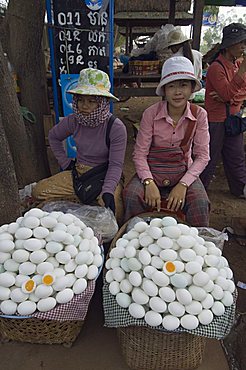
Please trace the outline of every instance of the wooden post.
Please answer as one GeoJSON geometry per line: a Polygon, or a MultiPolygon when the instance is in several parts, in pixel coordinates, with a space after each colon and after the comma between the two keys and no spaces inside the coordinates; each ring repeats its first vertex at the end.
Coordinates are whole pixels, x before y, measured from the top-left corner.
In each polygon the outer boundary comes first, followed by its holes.
{"type": "Polygon", "coordinates": [[[126,28],[126,55],[130,54],[129,53],[129,24],[127,21],[126,28]]]}
{"type": "Polygon", "coordinates": [[[201,32],[202,22],[203,16],[204,0],[195,0],[194,4],[193,19],[193,36],[192,34],[193,43],[192,45],[194,49],[199,50],[200,46],[201,32]]]}
{"type": "Polygon", "coordinates": [[[171,24],[175,24],[175,14],[176,0],[169,0],[169,16],[168,23],[171,24]]]}

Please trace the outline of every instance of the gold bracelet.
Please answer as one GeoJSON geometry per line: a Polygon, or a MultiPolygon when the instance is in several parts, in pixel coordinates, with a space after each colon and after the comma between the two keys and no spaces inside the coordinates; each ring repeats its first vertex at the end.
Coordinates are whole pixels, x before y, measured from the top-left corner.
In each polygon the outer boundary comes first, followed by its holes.
{"type": "Polygon", "coordinates": [[[184,182],[180,181],[178,182],[186,188],[188,188],[188,185],[184,182]]]}
{"type": "Polygon", "coordinates": [[[143,182],[144,186],[146,186],[153,182],[154,180],[150,178],[149,179],[145,179],[143,182]]]}

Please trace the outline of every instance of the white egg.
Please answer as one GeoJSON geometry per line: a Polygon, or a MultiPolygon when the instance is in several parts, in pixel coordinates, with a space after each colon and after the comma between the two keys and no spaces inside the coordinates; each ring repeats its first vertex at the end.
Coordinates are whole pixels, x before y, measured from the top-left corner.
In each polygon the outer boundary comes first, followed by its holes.
{"type": "MultiPolygon", "coordinates": [[[[202,269],[202,267],[198,262],[192,261],[185,263],[185,271],[190,274],[193,275],[201,271],[202,269]]],[[[183,252],[187,251],[188,250],[183,250],[183,252]]]]}
{"type": "Polygon", "coordinates": [[[157,269],[162,269],[164,266],[164,262],[160,257],[156,256],[152,256],[151,259],[151,265],[157,269]]]}
{"type": "Polygon", "coordinates": [[[61,276],[57,277],[55,282],[52,286],[52,288],[56,291],[61,291],[65,289],[68,285],[68,279],[66,274],[65,276],[61,276]]]}
{"type": "Polygon", "coordinates": [[[28,211],[28,216],[30,216],[40,218],[44,216],[44,211],[38,208],[33,208],[28,211]]]}
{"type": "Polygon", "coordinates": [[[54,228],[57,224],[58,222],[56,218],[50,216],[46,216],[42,218],[41,218],[40,222],[42,226],[49,229],[54,228]]]}
{"type": "Polygon", "coordinates": [[[213,306],[214,302],[214,299],[212,295],[211,294],[207,294],[207,295],[204,300],[201,301],[201,303],[204,309],[209,309],[213,306]]]}
{"type": "Polygon", "coordinates": [[[130,293],[132,291],[133,287],[131,283],[130,284],[129,280],[125,279],[121,281],[120,284],[120,290],[124,293],[130,293]]]}
{"type": "Polygon", "coordinates": [[[36,310],[36,303],[31,301],[27,301],[20,303],[17,308],[17,312],[21,315],[29,315],[33,314],[36,310]]]}
{"type": "Polygon", "coordinates": [[[86,264],[82,264],[82,265],[77,266],[75,270],[75,276],[78,278],[82,278],[86,276],[88,272],[88,266],[86,264]]]}
{"type": "Polygon", "coordinates": [[[25,240],[17,239],[15,242],[15,250],[22,249],[23,249],[23,244],[25,240]]]}
{"type": "Polygon", "coordinates": [[[170,314],[174,316],[179,317],[183,316],[185,312],[185,307],[180,303],[175,301],[168,304],[168,310],[170,314]]]}
{"type": "Polygon", "coordinates": [[[153,327],[156,326],[160,325],[162,322],[162,316],[158,313],[154,311],[149,311],[147,312],[146,313],[144,319],[147,324],[153,327]]]}
{"type": "Polygon", "coordinates": [[[42,239],[46,238],[49,234],[49,230],[47,228],[40,226],[36,227],[33,231],[33,235],[35,238],[42,239]]]}
{"type": "Polygon", "coordinates": [[[124,258],[122,257],[130,258],[135,257],[136,253],[136,249],[132,246],[128,246],[125,248],[121,247],[117,247],[115,250],[115,252],[114,256],[118,258],[124,258]]]}
{"type": "Polygon", "coordinates": [[[211,309],[214,315],[218,316],[222,316],[225,312],[225,306],[223,305],[224,304],[218,301],[217,301],[215,302],[214,303],[214,304],[211,309]]]}
{"type": "Polygon", "coordinates": [[[93,259],[93,260],[92,264],[98,266],[96,267],[100,267],[101,266],[103,262],[103,258],[100,254],[96,254],[93,259]]]}
{"type": "Polygon", "coordinates": [[[15,248],[15,244],[12,240],[6,239],[4,240],[0,240],[0,252],[5,252],[3,253],[10,252],[15,248]]]}
{"type": "Polygon", "coordinates": [[[39,251],[35,251],[30,254],[30,258],[29,256],[31,262],[35,264],[39,264],[43,262],[47,259],[47,253],[43,250],[37,250],[39,251]]]}
{"type": "Polygon", "coordinates": [[[98,270],[97,266],[93,265],[90,265],[88,268],[87,277],[89,280],[93,280],[96,279],[96,278],[98,274],[98,270]]]}
{"type": "Polygon", "coordinates": [[[31,237],[32,235],[33,234],[31,229],[29,228],[24,227],[20,227],[19,230],[18,228],[15,234],[15,238],[18,239],[25,240],[31,237]]]}
{"type": "Polygon", "coordinates": [[[197,273],[193,276],[193,281],[194,285],[201,286],[201,287],[205,285],[209,282],[210,278],[209,274],[203,271],[201,271],[197,273]]]}
{"type": "Polygon", "coordinates": [[[56,278],[60,277],[65,275],[65,272],[63,268],[57,267],[59,268],[55,268],[53,272],[55,274],[56,278]]]}
{"type": "Polygon", "coordinates": [[[67,231],[67,226],[65,224],[61,223],[57,223],[55,227],[54,226],[53,231],[56,231],[61,230],[65,232],[67,231]]]}
{"type": "Polygon", "coordinates": [[[152,244],[147,247],[149,248],[147,248],[150,253],[151,254],[155,256],[158,256],[160,253],[162,249],[161,248],[161,247],[156,244],[152,244]]]}
{"type": "Polygon", "coordinates": [[[41,240],[33,238],[30,238],[28,239],[23,242],[23,247],[27,250],[33,252],[33,251],[40,250],[42,248],[42,244],[41,240]]]}
{"type": "Polygon", "coordinates": [[[53,283],[54,285],[54,283],[56,279],[56,275],[55,275],[53,271],[53,273],[51,272],[47,273],[45,273],[42,277],[42,283],[47,286],[51,286],[53,283]]]}
{"type": "Polygon", "coordinates": [[[72,223],[73,224],[68,225],[67,230],[67,232],[71,235],[76,236],[74,235],[79,235],[81,231],[80,227],[76,226],[72,223]]]}
{"type": "Polygon", "coordinates": [[[211,310],[205,309],[198,315],[198,319],[201,324],[205,325],[209,325],[213,320],[213,314],[211,310]]]}
{"type": "Polygon", "coordinates": [[[74,243],[74,239],[72,235],[68,233],[66,233],[66,236],[64,240],[63,239],[63,244],[68,245],[72,244],[74,243]]]}
{"type": "Polygon", "coordinates": [[[170,276],[170,281],[173,286],[177,288],[185,288],[188,284],[187,278],[186,277],[184,273],[177,273],[174,275],[170,276]]]}
{"type": "Polygon", "coordinates": [[[82,278],[77,279],[73,285],[73,289],[72,287],[74,294],[79,294],[83,293],[86,289],[87,287],[87,283],[86,279],[82,278]]]}
{"type": "Polygon", "coordinates": [[[177,260],[173,261],[176,269],[177,274],[178,273],[183,272],[185,268],[185,265],[182,261],[177,260]]]}
{"type": "Polygon", "coordinates": [[[39,298],[46,298],[52,295],[53,293],[53,288],[50,286],[48,286],[44,284],[41,284],[37,286],[35,290],[35,295],[39,298]]]}
{"type": "Polygon", "coordinates": [[[139,222],[138,223],[134,225],[134,230],[138,232],[139,233],[141,233],[145,231],[149,226],[146,222],[141,221],[139,222]]]}
{"type": "Polygon", "coordinates": [[[3,265],[4,265],[4,269],[7,271],[12,272],[17,272],[19,268],[19,263],[12,259],[9,259],[5,261],[3,265]]]}
{"type": "Polygon", "coordinates": [[[48,257],[46,261],[47,262],[51,263],[55,269],[56,268],[59,267],[59,263],[56,259],[55,257],[48,257]]]}
{"type": "Polygon", "coordinates": [[[58,253],[63,250],[63,244],[58,242],[50,241],[46,244],[46,246],[45,247],[48,252],[54,254],[58,253]]]}
{"type": "Polygon", "coordinates": [[[71,256],[73,258],[78,254],[78,250],[75,245],[68,245],[65,247],[65,251],[68,252],[71,256]]]}
{"type": "Polygon", "coordinates": [[[190,292],[188,290],[184,289],[177,289],[176,292],[176,296],[178,300],[181,304],[185,306],[190,304],[192,301],[192,296],[190,292]]]}
{"type": "MultiPolygon", "coordinates": [[[[59,263],[63,264],[67,264],[71,259],[71,255],[67,252],[65,251],[62,251],[58,252],[55,256],[55,257],[59,263]]],[[[77,256],[78,257],[80,253],[82,253],[84,252],[80,252],[76,257],[77,260],[77,256]]],[[[77,261],[76,262],[77,264],[77,261]]]]}
{"type": "Polygon", "coordinates": [[[8,226],[8,224],[3,224],[5,225],[1,225],[0,228],[0,234],[5,233],[3,232],[7,232],[8,226]]]}
{"type": "Polygon", "coordinates": [[[37,284],[35,285],[40,285],[42,282],[42,275],[34,275],[32,278],[32,280],[37,284]]]}
{"type": "Polygon", "coordinates": [[[147,235],[144,235],[146,236],[139,238],[139,241],[140,245],[144,247],[148,247],[149,245],[153,244],[154,240],[151,236],[147,235]]]}
{"type": "Polygon", "coordinates": [[[23,275],[31,275],[35,273],[36,271],[36,265],[34,263],[27,261],[28,262],[24,262],[19,265],[19,273],[23,275]]]}
{"type": "Polygon", "coordinates": [[[196,253],[198,256],[202,256],[202,257],[206,255],[207,253],[207,248],[204,246],[200,244],[195,244],[193,247],[193,249],[196,253]]]}
{"type": "Polygon", "coordinates": [[[80,235],[75,235],[74,237],[74,241],[73,245],[76,247],[79,247],[80,243],[81,243],[82,239],[80,235]]]}
{"type": "Polygon", "coordinates": [[[201,287],[196,286],[194,285],[190,285],[188,289],[191,294],[193,299],[197,301],[202,301],[206,298],[207,294],[207,292],[201,287]]]}
{"type": "MultiPolygon", "coordinates": [[[[75,258],[75,262],[79,265],[86,264],[88,264],[88,261],[89,251],[82,251],[78,253],[75,258]]],[[[71,260],[71,257],[69,253],[68,254],[71,260]]],[[[61,253],[62,253],[61,256],[63,255],[63,252],[58,252],[61,253]]],[[[65,263],[69,262],[69,260],[66,262],[65,263]]],[[[60,260],[59,262],[61,263],[60,260]]],[[[65,253],[67,253],[66,251],[65,253]]],[[[56,256],[57,258],[57,255],[56,256]]]]}
{"type": "Polygon", "coordinates": [[[164,249],[166,250],[161,250],[160,254],[159,254],[162,260],[163,259],[165,261],[173,261],[177,259],[177,252],[173,251],[175,250],[169,249],[164,249]]]}
{"type": "Polygon", "coordinates": [[[179,254],[180,258],[184,261],[187,262],[194,261],[196,257],[196,253],[191,249],[182,249],[179,254]]]}
{"type": "Polygon", "coordinates": [[[9,288],[0,286],[0,301],[8,300],[9,299],[11,290],[9,288]]]}
{"type": "Polygon", "coordinates": [[[169,287],[163,287],[159,289],[159,295],[162,299],[163,301],[168,302],[172,302],[174,301],[176,297],[175,293],[173,289],[169,287]]]}
{"type": "Polygon", "coordinates": [[[180,321],[177,317],[170,315],[165,315],[162,321],[162,325],[166,330],[173,331],[179,327],[180,325],[180,321]]]}
{"type": "Polygon", "coordinates": [[[150,221],[150,226],[152,226],[160,228],[164,225],[162,225],[162,220],[159,218],[155,218],[150,221]]]}
{"type": "Polygon", "coordinates": [[[144,307],[134,302],[135,303],[131,303],[128,308],[129,312],[131,316],[137,319],[142,318],[145,316],[145,311],[144,307]]]}
{"type": "Polygon", "coordinates": [[[112,282],[111,282],[109,286],[109,290],[112,295],[115,295],[119,293],[120,291],[120,287],[119,282],[114,281],[112,282]]]}
{"type": "Polygon", "coordinates": [[[125,233],[125,238],[130,241],[130,240],[134,239],[139,238],[140,235],[139,232],[135,231],[137,230],[131,229],[126,235],[125,233]]]}
{"type": "Polygon", "coordinates": [[[77,279],[76,278],[75,274],[71,273],[67,273],[65,276],[67,280],[67,284],[66,287],[71,288],[77,279]]]}
{"type": "Polygon", "coordinates": [[[216,284],[215,283],[214,288],[211,292],[211,294],[214,298],[216,300],[220,300],[224,297],[224,293],[223,289],[218,285],[216,284]]]}
{"type": "Polygon", "coordinates": [[[168,276],[163,272],[159,271],[155,271],[151,276],[151,278],[155,284],[161,287],[163,287],[168,286],[170,281],[168,276]]]}
{"type": "Polygon", "coordinates": [[[63,214],[59,216],[57,220],[59,220],[57,221],[66,225],[69,225],[73,223],[73,217],[71,215],[67,214],[63,214]]]}
{"type": "Polygon", "coordinates": [[[41,312],[46,312],[52,310],[56,305],[56,299],[52,297],[47,297],[49,298],[40,299],[37,304],[37,309],[41,312]]]}
{"type": "Polygon", "coordinates": [[[94,235],[94,234],[93,230],[89,227],[87,227],[83,229],[83,234],[82,234],[84,239],[92,239],[94,235]]]}
{"type": "Polygon", "coordinates": [[[235,285],[233,281],[232,280],[228,280],[228,290],[231,294],[232,293],[235,291],[235,285]]]}
{"type": "Polygon", "coordinates": [[[106,282],[110,284],[113,280],[114,282],[113,273],[112,275],[113,270],[108,270],[105,276],[106,282]]]}
{"type": "Polygon", "coordinates": [[[124,308],[128,308],[130,305],[132,301],[129,295],[124,293],[118,293],[116,296],[116,300],[119,306],[123,307],[124,308]]]}
{"type": "Polygon", "coordinates": [[[228,307],[232,305],[233,303],[233,296],[229,291],[225,291],[224,294],[224,295],[221,301],[223,303],[225,307],[228,307]]]}
{"type": "Polygon", "coordinates": [[[33,279],[30,279],[26,280],[22,283],[21,288],[22,292],[28,294],[32,293],[35,289],[36,288],[36,284],[34,280],[33,279]]]}
{"type": "Polygon", "coordinates": [[[154,267],[152,266],[146,266],[145,268],[144,266],[143,272],[145,277],[149,279],[151,278],[152,274],[156,271],[158,270],[154,267]]]}
{"type": "Polygon", "coordinates": [[[10,294],[10,299],[15,302],[18,303],[23,302],[28,299],[28,294],[23,293],[21,289],[20,288],[16,288],[12,290],[10,294]]]}
{"type": "Polygon", "coordinates": [[[219,257],[218,257],[214,255],[205,255],[204,258],[204,260],[207,266],[213,267],[217,267],[219,263],[219,257]]]}
{"type": "Polygon", "coordinates": [[[202,267],[204,264],[204,258],[201,256],[197,255],[194,261],[195,262],[199,263],[202,267]]]}
{"type": "Polygon", "coordinates": [[[1,265],[0,263],[0,273],[6,272],[5,271],[5,270],[2,263],[1,265]]]}
{"type": "Polygon", "coordinates": [[[125,277],[125,271],[120,267],[117,267],[113,268],[112,272],[114,280],[119,281],[117,282],[121,282],[125,277]]]}
{"type": "MultiPolygon", "coordinates": [[[[108,258],[105,263],[106,270],[107,268],[109,270],[111,267],[111,263],[113,259],[112,258],[108,258]]],[[[123,269],[122,264],[120,264],[120,265],[123,269]]]]}
{"type": "Polygon", "coordinates": [[[217,268],[213,267],[209,267],[204,270],[208,275],[209,275],[211,280],[217,280],[215,279],[219,276],[219,272],[217,268]]]}
{"type": "Polygon", "coordinates": [[[17,287],[21,287],[22,283],[30,279],[31,278],[27,275],[18,274],[17,276],[16,274],[15,280],[15,284],[17,287]]]}
{"type": "Polygon", "coordinates": [[[17,307],[17,303],[12,301],[13,300],[6,300],[2,302],[1,302],[0,306],[0,310],[1,310],[3,314],[8,315],[14,315],[16,313],[17,307]]]}
{"type": "Polygon", "coordinates": [[[193,236],[189,235],[181,235],[177,240],[177,244],[182,248],[187,249],[192,248],[196,243],[196,242],[193,236]]]}
{"type": "Polygon", "coordinates": [[[167,226],[163,228],[163,233],[168,237],[172,239],[178,239],[181,235],[181,231],[179,227],[177,226],[167,226]]]}
{"type": "Polygon", "coordinates": [[[26,216],[28,217],[24,217],[22,224],[23,226],[28,228],[33,229],[39,226],[40,224],[40,219],[36,217],[32,216],[26,216]]]}
{"type": "Polygon", "coordinates": [[[74,259],[71,259],[68,263],[64,265],[64,268],[66,272],[71,272],[75,271],[75,270],[77,266],[77,264],[74,259]]]}
{"type": "Polygon", "coordinates": [[[162,230],[158,227],[154,226],[150,226],[147,230],[148,235],[152,237],[154,239],[158,239],[163,236],[162,230]]]}
{"type": "Polygon", "coordinates": [[[121,238],[119,238],[116,242],[116,247],[121,247],[125,248],[128,244],[128,240],[121,238]]]}
{"type": "Polygon", "coordinates": [[[152,297],[149,302],[149,305],[152,310],[159,313],[164,313],[167,309],[167,304],[159,297],[152,297]]]}
{"type": "Polygon", "coordinates": [[[128,261],[128,266],[131,271],[138,271],[142,268],[142,264],[139,262],[137,258],[133,257],[134,258],[130,258],[128,261]]]}
{"type": "Polygon", "coordinates": [[[2,264],[7,260],[11,258],[11,254],[6,252],[0,252],[0,264],[2,264]]]}
{"type": "Polygon", "coordinates": [[[19,263],[25,262],[28,261],[30,253],[28,251],[22,250],[17,250],[13,252],[12,256],[13,260],[19,263]]]}
{"type": "Polygon", "coordinates": [[[183,316],[180,321],[182,327],[186,329],[193,330],[197,328],[199,324],[199,322],[196,316],[187,314],[183,316]]]}
{"type": "Polygon", "coordinates": [[[16,222],[20,225],[22,221],[24,218],[22,215],[20,218],[19,216],[16,220],[16,222]]]}
{"type": "Polygon", "coordinates": [[[37,265],[37,270],[38,274],[41,274],[42,275],[48,272],[52,272],[54,269],[54,267],[52,263],[48,262],[43,262],[37,265]]]}
{"type": "Polygon", "coordinates": [[[194,236],[198,236],[199,232],[197,228],[195,227],[190,227],[190,234],[194,236]]]}
{"type": "Polygon", "coordinates": [[[29,294],[29,296],[28,300],[36,303],[40,300],[34,293],[30,293],[32,294],[29,294]]]}
{"type": "Polygon", "coordinates": [[[163,218],[162,219],[162,225],[165,226],[173,226],[177,225],[177,223],[176,219],[172,217],[167,216],[163,218]]]}
{"type": "Polygon", "coordinates": [[[158,289],[157,285],[152,281],[147,279],[143,281],[142,287],[147,296],[151,296],[149,297],[156,296],[158,293],[158,289]]]}
{"type": "Polygon", "coordinates": [[[15,234],[15,233],[20,226],[17,222],[13,222],[9,224],[7,230],[7,232],[11,234],[15,234]]]}
{"type": "Polygon", "coordinates": [[[202,311],[202,305],[201,303],[196,301],[192,301],[190,304],[185,306],[185,308],[186,312],[193,315],[197,315],[201,313],[202,311]]]}
{"type": "Polygon", "coordinates": [[[223,290],[227,290],[228,288],[228,281],[230,281],[225,278],[221,276],[218,276],[216,280],[215,279],[215,284],[219,285],[223,290]]]}
{"type": "MultiPolygon", "coordinates": [[[[222,251],[218,248],[215,246],[211,246],[209,247],[208,248],[208,254],[210,255],[214,255],[218,257],[220,257],[222,255],[222,251]]],[[[205,244],[206,246],[206,243],[205,244]]]]}
{"type": "Polygon", "coordinates": [[[171,249],[173,245],[173,243],[172,239],[169,238],[165,236],[162,237],[157,240],[157,244],[160,248],[165,249],[171,249]]]}
{"type": "MultiPolygon", "coordinates": [[[[130,282],[132,286],[137,287],[141,285],[142,283],[142,277],[140,273],[136,271],[132,271],[132,273],[131,271],[128,277],[129,281],[130,282]]],[[[122,278],[120,281],[123,280],[122,278]]]]}
{"type": "Polygon", "coordinates": [[[176,268],[175,261],[166,261],[164,264],[163,269],[164,273],[169,276],[174,275],[176,272],[176,268]]]}
{"type": "Polygon", "coordinates": [[[200,236],[199,235],[195,237],[196,240],[198,244],[204,245],[205,244],[205,240],[200,236]]]}

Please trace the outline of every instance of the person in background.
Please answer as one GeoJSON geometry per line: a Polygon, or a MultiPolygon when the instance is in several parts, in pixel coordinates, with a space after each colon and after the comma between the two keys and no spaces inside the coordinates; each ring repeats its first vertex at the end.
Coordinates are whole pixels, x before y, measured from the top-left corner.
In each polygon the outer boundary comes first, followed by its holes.
{"type": "Polygon", "coordinates": [[[200,81],[202,78],[202,58],[203,58],[202,54],[198,51],[191,48],[191,44],[189,43],[193,40],[185,36],[180,28],[176,28],[174,29],[168,33],[167,38],[168,48],[170,48],[173,53],[172,57],[173,56],[183,56],[189,59],[193,65],[194,67],[194,73],[196,78],[200,81]]]}
{"type": "Polygon", "coordinates": [[[224,170],[231,193],[236,196],[246,199],[246,170],[244,144],[242,133],[234,137],[225,136],[223,123],[226,118],[226,103],[230,104],[230,114],[234,114],[239,113],[243,102],[246,98],[246,57],[242,55],[246,49],[246,26],[237,22],[224,27],[222,41],[219,52],[214,56],[214,60],[210,65],[207,72],[206,81],[205,107],[208,113],[210,140],[210,162],[200,177],[207,190],[215,172],[217,164],[222,154],[224,170]]]}
{"type": "Polygon", "coordinates": [[[99,204],[111,209],[116,214],[116,218],[120,219],[123,209],[121,199],[122,188],[121,179],[125,153],[127,138],[126,128],[122,121],[117,117],[112,126],[109,137],[110,141],[109,149],[106,143],[106,135],[107,125],[111,116],[110,109],[110,99],[118,100],[115,96],[110,93],[110,83],[108,75],[104,72],[100,70],[89,68],[81,70],[77,86],[68,92],[73,95],[72,105],[74,113],[62,118],[60,122],[51,129],[48,135],[50,146],[58,162],[63,171],[49,178],[39,181],[33,191],[33,196],[40,201],[49,200],[62,199],[75,196],[71,171],[75,165],[79,174],[84,173],[93,167],[99,165],[108,161],[109,165],[102,189],[101,195],[98,200],[99,204]],[[67,156],[63,141],[72,134],[76,144],[77,152],[77,158],[75,161],[67,156]]]}
{"type": "Polygon", "coordinates": [[[205,190],[199,178],[200,174],[206,166],[209,160],[209,138],[207,114],[203,108],[192,104],[188,101],[192,92],[200,90],[201,84],[195,76],[193,66],[190,60],[181,56],[170,58],[164,63],[160,82],[155,93],[165,99],[151,106],[144,111],[137,136],[133,154],[133,159],[137,173],[128,184],[124,190],[123,195],[125,210],[125,220],[136,215],[154,208],[159,211],[161,207],[161,200],[166,198],[168,210],[176,211],[182,209],[185,214],[187,223],[193,226],[209,226],[209,201],[205,190]]]}

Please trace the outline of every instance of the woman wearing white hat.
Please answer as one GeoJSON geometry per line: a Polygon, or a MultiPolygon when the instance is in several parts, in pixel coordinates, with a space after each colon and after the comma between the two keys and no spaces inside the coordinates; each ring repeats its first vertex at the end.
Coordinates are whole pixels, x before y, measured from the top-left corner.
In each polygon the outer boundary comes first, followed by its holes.
{"type": "Polygon", "coordinates": [[[119,213],[119,195],[121,187],[119,185],[123,167],[127,137],[125,126],[121,120],[117,118],[113,121],[109,136],[109,145],[107,145],[106,138],[107,129],[111,115],[109,99],[118,100],[115,96],[110,93],[110,83],[108,75],[104,72],[96,69],[86,68],[81,71],[77,86],[68,92],[74,95],[72,103],[74,113],[64,118],[49,131],[49,140],[50,146],[60,166],[64,171],[57,174],[47,179],[41,180],[33,190],[33,196],[39,200],[46,200],[66,198],[75,195],[71,171],[76,167],[77,172],[81,175],[96,166],[108,162],[108,169],[102,186],[101,197],[99,202],[106,207],[111,208],[113,212],[119,213]],[[72,134],[76,144],[77,154],[76,162],[67,156],[63,143],[63,141],[72,134]]]}
{"type": "Polygon", "coordinates": [[[160,210],[162,198],[167,199],[167,208],[173,211],[183,210],[186,216],[186,221],[192,226],[209,226],[209,201],[205,190],[199,178],[200,174],[206,166],[209,160],[209,139],[207,113],[203,108],[189,103],[190,95],[201,88],[200,82],[195,78],[193,64],[185,57],[179,56],[168,59],[163,66],[161,79],[156,91],[157,95],[164,96],[165,100],[157,103],[146,109],[143,114],[133,154],[133,158],[137,174],[132,179],[123,192],[126,220],[133,216],[152,208],[160,210]]]}
{"type": "Polygon", "coordinates": [[[194,67],[194,73],[197,79],[200,80],[202,79],[202,54],[198,51],[191,48],[191,44],[189,43],[193,40],[184,35],[182,31],[178,26],[171,31],[168,34],[167,38],[168,48],[172,49],[173,55],[171,56],[183,56],[189,59],[192,63],[194,67]]]}

